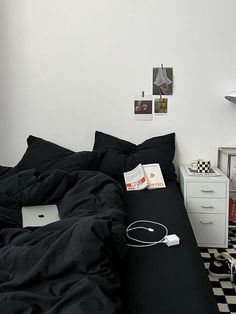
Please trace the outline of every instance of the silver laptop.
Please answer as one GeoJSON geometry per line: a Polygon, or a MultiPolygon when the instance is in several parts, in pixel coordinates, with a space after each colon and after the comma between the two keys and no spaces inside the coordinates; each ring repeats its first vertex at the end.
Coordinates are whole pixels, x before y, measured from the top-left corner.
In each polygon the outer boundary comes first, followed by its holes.
{"type": "Polygon", "coordinates": [[[60,220],[58,212],[58,209],[56,205],[41,205],[39,206],[28,206],[22,207],[22,220],[23,228],[28,227],[37,227],[44,226],[50,223],[60,220]]]}

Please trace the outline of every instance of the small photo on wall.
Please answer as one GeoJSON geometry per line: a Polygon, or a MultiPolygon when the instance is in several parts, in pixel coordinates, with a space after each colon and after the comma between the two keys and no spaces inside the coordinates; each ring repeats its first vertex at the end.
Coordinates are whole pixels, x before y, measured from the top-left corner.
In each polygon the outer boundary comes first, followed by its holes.
{"type": "Polygon", "coordinates": [[[173,93],[173,68],[167,67],[154,67],[153,70],[153,95],[172,95],[173,93]]]}
{"type": "Polygon", "coordinates": [[[154,111],[155,115],[165,115],[167,114],[168,104],[168,99],[166,98],[155,98],[154,101],[154,111]]]}
{"type": "Polygon", "coordinates": [[[134,115],[136,120],[152,120],[153,116],[152,111],[152,100],[149,99],[147,100],[140,98],[142,99],[135,99],[134,102],[134,115]]]}

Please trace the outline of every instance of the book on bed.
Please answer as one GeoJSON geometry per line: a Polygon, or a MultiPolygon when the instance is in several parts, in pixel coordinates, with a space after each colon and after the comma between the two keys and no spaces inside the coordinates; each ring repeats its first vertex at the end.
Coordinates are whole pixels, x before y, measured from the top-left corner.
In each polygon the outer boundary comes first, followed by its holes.
{"type": "Polygon", "coordinates": [[[135,191],[142,190],[147,188],[149,190],[153,189],[164,188],[166,187],[159,163],[154,163],[152,164],[148,164],[144,165],[140,164],[132,170],[124,173],[125,184],[126,186],[127,191],[135,191]]]}

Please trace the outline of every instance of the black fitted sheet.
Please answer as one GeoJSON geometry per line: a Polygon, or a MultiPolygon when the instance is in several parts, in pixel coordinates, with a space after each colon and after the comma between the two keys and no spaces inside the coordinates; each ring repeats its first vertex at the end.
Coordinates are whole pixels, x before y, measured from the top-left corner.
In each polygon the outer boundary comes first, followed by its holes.
{"type": "MultiPolygon", "coordinates": [[[[136,220],[142,219],[153,220],[165,224],[169,230],[169,234],[176,233],[181,239],[181,244],[177,246],[168,247],[164,244],[159,244],[152,247],[144,248],[130,248],[124,267],[122,279],[122,289],[124,304],[124,314],[212,314],[219,313],[215,298],[213,294],[193,232],[184,205],[179,186],[176,182],[169,181],[166,189],[162,189],[149,191],[147,190],[135,192],[124,192],[125,204],[128,215],[128,224],[136,220]]],[[[159,227],[155,227],[155,234],[146,234],[149,233],[141,230],[135,234],[145,239],[151,239],[155,236],[158,240],[163,234],[163,230],[159,227]]]]}

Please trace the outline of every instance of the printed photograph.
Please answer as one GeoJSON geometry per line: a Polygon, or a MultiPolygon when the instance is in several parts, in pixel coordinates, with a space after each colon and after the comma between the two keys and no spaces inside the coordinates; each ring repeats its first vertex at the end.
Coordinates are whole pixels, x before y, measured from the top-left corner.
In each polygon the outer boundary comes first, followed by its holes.
{"type": "Polygon", "coordinates": [[[135,100],[134,103],[134,114],[152,114],[152,101],[150,100],[135,100]]]}
{"type": "Polygon", "coordinates": [[[168,99],[166,98],[157,98],[155,99],[154,100],[154,111],[156,115],[162,115],[167,114],[167,109],[168,99]]]}
{"type": "Polygon", "coordinates": [[[153,95],[172,95],[173,91],[173,68],[167,67],[154,67],[153,70],[153,95]]]}

